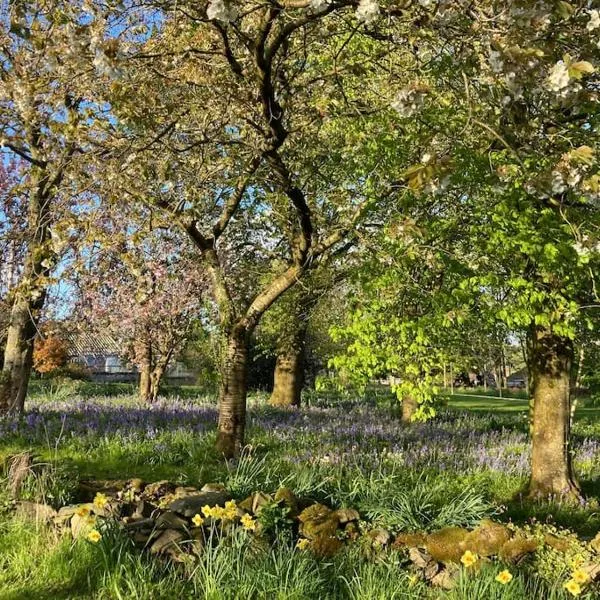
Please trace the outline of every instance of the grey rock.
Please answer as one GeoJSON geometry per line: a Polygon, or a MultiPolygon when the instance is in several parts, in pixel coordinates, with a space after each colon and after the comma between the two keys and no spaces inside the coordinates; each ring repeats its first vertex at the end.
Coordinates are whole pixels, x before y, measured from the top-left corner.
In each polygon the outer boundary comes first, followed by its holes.
{"type": "Polygon", "coordinates": [[[16,515],[21,518],[38,522],[49,522],[57,516],[56,510],[46,504],[24,501],[19,501],[15,507],[16,515]]]}
{"type": "Polygon", "coordinates": [[[224,485],[219,483],[207,483],[202,487],[200,491],[203,492],[224,492],[227,490],[226,489],[224,485]]]}
{"type": "Polygon", "coordinates": [[[188,523],[186,520],[179,516],[175,512],[167,511],[159,516],[156,520],[156,529],[170,529],[183,530],[187,529],[188,523]]]}
{"type": "Polygon", "coordinates": [[[160,554],[166,552],[171,547],[177,546],[177,544],[183,540],[184,536],[180,531],[169,529],[167,529],[155,540],[150,549],[151,554],[160,554]]]}
{"type": "Polygon", "coordinates": [[[225,502],[231,499],[231,495],[223,491],[216,491],[214,492],[202,492],[198,494],[175,499],[167,507],[168,510],[188,518],[192,518],[195,514],[201,514],[202,507],[206,505],[213,507],[217,505],[223,506],[225,502]]]}

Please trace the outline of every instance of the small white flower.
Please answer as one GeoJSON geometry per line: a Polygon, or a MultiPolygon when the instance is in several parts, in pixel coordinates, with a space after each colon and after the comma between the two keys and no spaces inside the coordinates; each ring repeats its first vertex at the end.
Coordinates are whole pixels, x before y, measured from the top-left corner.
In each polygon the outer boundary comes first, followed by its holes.
{"type": "Polygon", "coordinates": [[[594,9],[588,12],[589,16],[589,20],[585,28],[590,32],[600,28],[600,10],[594,9]]]}
{"type": "Polygon", "coordinates": [[[581,242],[578,241],[573,244],[573,247],[579,256],[586,256],[590,254],[590,249],[583,245],[581,242]]]}
{"type": "Polygon", "coordinates": [[[373,24],[379,18],[380,14],[380,8],[378,2],[375,0],[360,0],[359,4],[356,11],[356,16],[358,20],[368,25],[373,24]]]}
{"type": "Polygon", "coordinates": [[[513,98],[518,99],[522,98],[523,94],[523,88],[517,81],[515,72],[510,72],[506,74],[505,79],[507,88],[512,94],[513,98]]]}
{"type": "Polygon", "coordinates": [[[428,152],[427,152],[423,154],[421,158],[421,162],[424,164],[427,164],[431,162],[433,158],[432,154],[428,152]]]}
{"type": "Polygon", "coordinates": [[[582,173],[574,168],[570,168],[568,172],[567,180],[566,181],[568,186],[574,187],[581,181],[582,177],[582,173]]]}
{"type": "Polygon", "coordinates": [[[409,117],[411,116],[420,109],[424,102],[425,97],[425,93],[421,91],[413,89],[405,89],[398,92],[395,100],[391,103],[391,107],[398,112],[401,117],[409,117]]]}
{"type": "Polygon", "coordinates": [[[488,62],[491,68],[494,73],[498,73],[502,72],[504,65],[502,58],[502,54],[497,51],[491,50],[488,56],[488,62]]]}
{"type": "Polygon", "coordinates": [[[324,11],[328,6],[330,1],[326,0],[311,0],[309,7],[312,12],[317,13],[324,11]]]}
{"type": "Polygon", "coordinates": [[[228,4],[223,0],[209,0],[207,11],[207,17],[211,20],[218,20],[222,22],[227,23],[234,21],[237,18],[238,14],[236,9],[228,4]]]}
{"type": "Polygon", "coordinates": [[[560,194],[566,191],[567,187],[566,183],[562,174],[560,171],[552,171],[551,177],[551,187],[552,193],[556,194],[560,194]]]}
{"type": "Polygon", "coordinates": [[[554,65],[551,70],[547,80],[549,90],[558,93],[562,92],[569,86],[570,78],[567,65],[561,60],[554,65]]]}
{"type": "Polygon", "coordinates": [[[418,0],[419,5],[424,8],[428,8],[432,6],[433,2],[433,0],[418,0]]]}

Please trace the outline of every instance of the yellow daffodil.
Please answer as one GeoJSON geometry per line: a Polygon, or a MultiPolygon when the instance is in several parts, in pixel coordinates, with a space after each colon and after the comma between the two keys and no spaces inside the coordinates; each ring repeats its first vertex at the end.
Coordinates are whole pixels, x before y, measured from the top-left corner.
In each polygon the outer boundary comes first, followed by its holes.
{"type": "Polygon", "coordinates": [[[496,576],[495,580],[503,585],[507,584],[513,579],[513,575],[507,570],[503,570],[496,576]]]}
{"type": "Polygon", "coordinates": [[[211,515],[213,519],[218,520],[225,518],[226,510],[222,507],[218,505],[211,509],[211,515]]]}
{"type": "Polygon", "coordinates": [[[102,537],[102,536],[96,529],[92,529],[87,535],[87,539],[93,543],[97,543],[102,537]]]}
{"type": "Polygon", "coordinates": [[[223,511],[223,518],[231,520],[235,519],[237,516],[237,506],[234,500],[226,502],[223,511]]]}
{"type": "Polygon", "coordinates": [[[86,517],[90,514],[90,510],[88,507],[82,506],[76,510],[76,514],[80,517],[86,517]]]}
{"type": "Polygon", "coordinates": [[[478,555],[474,553],[469,550],[467,550],[462,556],[460,560],[463,565],[468,568],[472,566],[476,563],[478,559],[478,555]]]}
{"type": "Polygon", "coordinates": [[[241,524],[245,530],[252,531],[256,530],[256,521],[248,514],[244,514],[241,518],[240,520],[241,524]]]}
{"type": "Polygon", "coordinates": [[[201,511],[205,518],[208,518],[212,516],[212,509],[210,506],[206,505],[201,508],[201,511]]]}
{"type": "Polygon", "coordinates": [[[576,569],[572,574],[572,580],[578,584],[581,585],[586,584],[589,580],[590,579],[589,574],[585,571],[581,569],[576,569]]]}
{"type": "Polygon", "coordinates": [[[580,595],[581,591],[581,587],[580,586],[577,582],[572,579],[567,582],[563,586],[571,595],[576,596],[580,595]]]}
{"type": "Polygon", "coordinates": [[[302,539],[298,539],[296,546],[299,550],[304,550],[308,547],[309,543],[310,543],[308,539],[304,538],[300,538],[302,539]]]}
{"type": "Polygon", "coordinates": [[[108,499],[106,495],[102,493],[98,492],[100,493],[97,493],[94,499],[93,504],[96,508],[103,509],[108,503],[108,499]]]}
{"type": "Polygon", "coordinates": [[[201,515],[197,514],[192,518],[192,522],[195,526],[200,527],[204,522],[204,520],[201,515]]]}

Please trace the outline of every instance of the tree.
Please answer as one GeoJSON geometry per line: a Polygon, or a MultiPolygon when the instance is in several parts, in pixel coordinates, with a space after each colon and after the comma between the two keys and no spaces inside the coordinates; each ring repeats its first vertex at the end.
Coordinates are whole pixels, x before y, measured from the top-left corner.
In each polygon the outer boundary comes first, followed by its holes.
{"type": "Polygon", "coordinates": [[[46,335],[41,335],[36,338],[33,356],[33,367],[38,373],[45,374],[50,373],[66,365],[68,358],[68,347],[66,342],[56,333],[51,332],[46,335]]]}
{"type": "Polygon", "coordinates": [[[206,282],[201,271],[189,267],[189,250],[180,238],[166,232],[146,214],[144,220],[139,214],[137,221],[131,213],[126,218],[117,214],[115,221],[109,222],[104,218],[102,235],[96,230],[94,249],[83,253],[94,257],[86,262],[86,267],[78,272],[77,281],[80,297],[76,312],[79,325],[98,332],[107,333],[121,345],[124,357],[136,366],[140,374],[139,398],[148,402],[156,401],[162,379],[172,361],[176,359],[206,314],[206,282]]]}
{"type": "MultiPolygon", "coordinates": [[[[582,321],[593,327],[590,309],[598,303],[595,280],[598,255],[598,159],[594,149],[598,135],[597,80],[599,14],[584,3],[530,4],[517,2],[508,6],[481,2],[462,17],[473,24],[470,35],[452,28],[453,40],[447,40],[456,56],[446,57],[455,71],[432,67],[399,95],[396,105],[403,127],[417,139],[425,140],[424,127],[432,132],[419,160],[404,174],[408,197],[438,197],[438,205],[417,225],[430,230],[445,220],[458,226],[458,234],[440,238],[438,260],[451,264],[452,257],[459,256],[453,272],[462,274],[454,295],[461,310],[478,311],[481,319],[503,323],[509,330],[526,333],[528,341],[528,359],[532,380],[533,405],[532,426],[532,473],[529,488],[532,497],[564,494],[577,499],[580,493],[572,472],[569,449],[570,401],[569,377],[573,340],[582,321]],[[434,112],[450,105],[454,113],[442,121],[434,112]],[[485,28],[476,20],[485,11],[485,28]],[[471,56],[462,53],[470,47],[471,56]],[[465,44],[457,49],[458,39],[465,44]]],[[[443,36],[430,38],[439,45],[443,36]]]]}
{"type": "Polygon", "coordinates": [[[148,183],[144,193],[138,194],[131,185],[115,186],[114,196],[126,189],[130,199],[162,207],[193,241],[210,276],[219,311],[222,345],[218,448],[227,458],[238,453],[244,441],[249,338],[263,315],[277,299],[304,277],[323,256],[344,248],[378,194],[377,174],[379,157],[369,150],[368,129],[380,130],[386,123],[364,105],[364,88],[358,65],[368,61],[374,68],[382,55],[344,53],[344,36],[352,46],[363,32],[346,20],[351,9],[343,4],[284,6],[274,3],[251,3],[237,16],[228,6],[213,2],[208,5],[181,3],[164,16],[162,30],[144,43],[123,68],[130,67],[126,77],[115,86],[111,102],[117,119],[123,126],[122,158],[115,179],[148,183]],[[370,157],[359,165],[344,162],[351,147],[362,146],[370,157]],[[340,29],[334,43],[327,44],[319,22],[331,16],[331,27],[340,29]],[[241,255],[254,270],[237,278],[241,255]]]}
{"type": "Polygon", "coordinates": [[[90,120],[94,117],[99,127],[102,120],[101,109],[90,98],[89,91],[97,69],[104,69],[110,61],[102,36],[105,23],[99,20],[89,22],[86,2],[20,0],[10,3],[0,22],[0,144],[4,154],[21,159],[18,180],[10,194],[22,197],[24,219],[24,250],[18,284],[11,293],[11,313],[7,333],[0,387],[0,412],[23,410],[32,363],[33,346],[38,324],[46,297],[51,272],[61,251],[63,240],[51,233],[58,219],[59,207],[70,200],[72,177],[77,174],[83,154],[90,149],[91,140],[86,136],[90,120]]]}

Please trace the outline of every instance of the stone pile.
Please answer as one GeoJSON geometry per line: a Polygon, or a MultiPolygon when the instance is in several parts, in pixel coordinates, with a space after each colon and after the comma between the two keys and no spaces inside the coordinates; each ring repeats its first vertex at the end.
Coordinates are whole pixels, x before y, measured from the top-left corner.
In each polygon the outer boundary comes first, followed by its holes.
{"type": "MultiPolygon", "coordinates": [[[[140,478],[127,481],[88,482],[81,485],[82,495],[89,501],[55,510],[48,505],[22,501],[16,502],[15,509],[20,516],[53,525],[77,538],[86,538],[91,542],[99,542],[108,527],[116,527],[126,533],[136,545],[160,557],[179,563],[191,563],[201,556],[207,543],[218,543],[235,529],[241,527],[255,537],[258,546],[264,535],[265,512],[274,509],[284,516],[297,541],[297,549],[312,551],[316,556],[331,557],[349,543],[360,544],[361,549],[369,555],[384,551],[399,552],[415,576],[435,586],[450,589],[461,568],[498,559],[507,564],[518,564],[544,546],[566,553],[565,539],[548,534],[541,540],[524,530],[485,519],[473,531],[453,526],[429,533],[421,532],[401,533],[394,537],[385,529],[375,528],[360,518],[358,511],[352,508],[334,509],[323,504],[296,497],[289,488],[281,488],[273,495],[259,491],[237,503],[221,484],[208,484],[201,488],[178,486],[166,480],[146,484],[140,478]]],[[[592,558],[580,566],[592,582],[600,580],[600,533],[586,545],[592,558]]]]}

